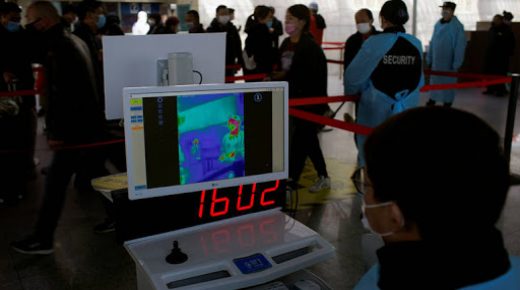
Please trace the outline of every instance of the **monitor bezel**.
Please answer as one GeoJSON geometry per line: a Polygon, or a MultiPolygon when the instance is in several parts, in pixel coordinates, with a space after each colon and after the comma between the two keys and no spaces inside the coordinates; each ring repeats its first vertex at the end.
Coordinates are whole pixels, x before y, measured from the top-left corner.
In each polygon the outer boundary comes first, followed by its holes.
{"type": "Polygon", "coordinates": [[[126,155],[128,182],[128,196],[130,200],[150,198],[180,194],[195,192],[217,188],[223,188],[243,185],[284,179],[288,179],[289,159],[289,115],[289,107],[288,86],[288,82],[257,82],[255,83],[225,84],[209,84],[197,85],[134,87],[128,87],[123,89],[123,99],[126,155]],[[208,92],[214,93],[220,91],[235,91],[257,89],[268,89],[271,88],[283,88],[283,110],[284,114],[283,118],[284,132],[283,136],[284,142],[283,153],[284,151],[283,171],[257,175],[241,177],[230,179],[171,186],[158,188],[136,190],[133,174],[130,169],[134,167],[134,161],[132,157],[133,147],[129,132],[131,132],[131,122],[130,99],[135,95],[141,96],[147,94],[167,94],[178,95],[184,93],[196,95],[197,92],[203,93],[208,92]]]}

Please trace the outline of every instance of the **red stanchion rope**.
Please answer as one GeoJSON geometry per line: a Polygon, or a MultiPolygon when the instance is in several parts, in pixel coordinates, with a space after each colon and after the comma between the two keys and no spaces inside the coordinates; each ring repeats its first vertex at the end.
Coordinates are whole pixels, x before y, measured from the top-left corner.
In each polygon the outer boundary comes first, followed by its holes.
{"type": "Polygon", "coordinates": [[[511,83],[512,79],[509,77],[502,77],[504,78],[484,81],[467,82],[452,84],[441,84],[427,85],[421,88],[420,92],[425,92],[437,90],[441,90],[462,89],[471,88],[484,87],[492,85],[500,84],[511,83]]]}
{"type": "Polygon", "coordinates": [[[327,60],[328,63],[337,64],[343,65],[344,63],[343,61],[337,60],[327,60]]]}
{"type": "Polygon", "coordinates": [[[363,135],[367,135],[371,133],[373,129],[371,128],[354,123],[350,123],[334,119],[304,111],[298,109],[290,108],[289,112],[291,116],[317,123],[334,127],[359,134],[363,135]]]}
{"type": "Polygon", "coordinates": [[[290,99],[289,101],[289,105],[290,107],[294,107],[308,105],[324,104],[328,103],[343,102],[356,102],[359,100],[359,96],[332,96],[328,97],[320,97],[304,98],[300,98],[290,99]]]}
{"type": "Polygon", "coordinates": [[[37,94],[38,94],[38,92],[34,90],[20,90],[16,91],[4,91],[0,92],[0,98],[3,97],[10,97],[27,96],[33,96],[37,94]]]}
{"type": "Polygon", "coordinates": [[[326,50],[342,50],[346,48],[342,47],[324,47],[321,49],[326,50]]]}
{"type": "Polygon", "coordinates": [[[226,65],[226,67],[225,68],[229,70],[234,70],[232,69],[238,70],[242,69],[242,66],[240,64],[236,64],[234,65],[226,65]]]}
{"type": "Polygon", "coordinates": [[[443,76],[456,78],[473,79],[487,80],[488,79],[502,79],[506,77],[502,75],[491,75],[479,74],[467,73],[451,72],[439,71],[425,70],[424,73],[426,75],[430,75],[443,76]]]}
{"type": "Polygon", "coordinates": [[[322,44],[329,45],[337,45],[342,46],[346,43],[342,42],[322,42],[322,44]]]}
{"type": "Polygon", "coordinates": [[[267,74],[252,74],[250,75],[241,76],[233,77],[226,77],[226,83],[229,83],[234,82],[240,80],[262,80],[267,77],[267,74]]]}

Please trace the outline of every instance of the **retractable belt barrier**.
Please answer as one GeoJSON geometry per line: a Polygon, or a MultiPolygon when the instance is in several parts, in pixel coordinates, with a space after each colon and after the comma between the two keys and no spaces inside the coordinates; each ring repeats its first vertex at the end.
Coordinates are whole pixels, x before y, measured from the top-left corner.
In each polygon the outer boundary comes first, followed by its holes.
{"type": "MultiPolygon", "coordinates": [[[[371,133],[373,129],[365,126],[354,123],[349,123],[342,121],[311,113],[297,108],[301,106],[323,104],[339,102],[358,102],[359,96],[324,96],[322,97],[300,98],[291,99],[289,102],[289,112],[291,116],[323,125],[326,125],[358,134],[367,135],[371,133]]],[[[466,82],[451,84],[443,84],[427,85],[422,88],[420,92],[426,92],[436,90],[458,89],[482,87],[498,84],[512,83],[512,78],[501,76],[449,72],[425,71],[425,75],[434,75],[465,79],[475,79],[479,81],[466,82]]],[[[71,150],[95,148],[114,144],[123,143],[125,139],[115,139],[95,143],[76,145],[57,146],[50,149],[57,151],[60,150],[71,150]]],[[[38,94],[39,90],[22,90],[11,92],[0,92],[0,97],[30,96],[38,94]]],[[[232,77],[226,77],[226,82],[233,82],[239,80],[262,80],[268,75],[264,74],[253,74],[244,76],[232,77]]],[[[19,153],[28,152],[27,150],[1,150],[0,154],[19,153]]],[[[343,61],[327,60],[330,63],[334,63],[343,64],[343,61]]],[[[41,82],[36,86],[34,88],[41,88],[41,82]]],[[[36,151],[40,151],[44,149],[36,149],[36,151]]]]}
{"type": "Polygon", "coordinates": [[[343,50],[346,48],[344,47],[324,47],[321,49],[326,50],[343,50]]]}
{"type": "Polygon", "coordinates": [[[245,80],[247,81],[249,80],[256,81],[265,79],[267,76],[267,74],[262,73],[260,74],[255,74],[240,76],[234,77],[228,76],[230,77],[226,77],[226,83],[230,83],[241,80],[245,80]]]}

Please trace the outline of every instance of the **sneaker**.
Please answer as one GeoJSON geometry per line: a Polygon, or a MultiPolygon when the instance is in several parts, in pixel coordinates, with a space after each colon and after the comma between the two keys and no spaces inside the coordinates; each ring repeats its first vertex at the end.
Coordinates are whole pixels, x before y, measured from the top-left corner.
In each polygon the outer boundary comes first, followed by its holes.
{"type": "Polygon", "coordinates": [[[354,123],[355,121],[353,117],[348,113],[344,113],[343,118],[345,122],[350,123],[354,123]]]}
{"type": "Polygon", "coordinates": [[[23,240],[14,242],[11,243],[11,247],[16,251],[20,253],[26,254],[30,254],[47,255],[53,253],[54,249],[52,243],[45,243],[41,241],[34,237],[29,237],[23,240]]]}
{"type": "Polygon", "coordinates": [[[316,182],[315,184],[310,187],[309,188],[309,192],[314,193],[321,191],[323,189],[330,189],[331,185],[331,182],[329,177],[325,177],[321,176],[316,182]]]}
{"type": "Polygon", "coordinates": [[[94,232],[100,234],[107,233],[115,231],[115,222],[111,220],[107,219],[104,222],[99,224],[94,227],[94,232]]]}

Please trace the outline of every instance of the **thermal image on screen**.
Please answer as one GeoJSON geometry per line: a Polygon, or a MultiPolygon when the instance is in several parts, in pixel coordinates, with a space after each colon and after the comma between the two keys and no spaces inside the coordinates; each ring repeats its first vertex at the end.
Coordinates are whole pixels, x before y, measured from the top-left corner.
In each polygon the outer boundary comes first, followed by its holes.
{"type": "Polygon", "coordinates": [[[179,150],[180,184],[188,184],[209,181],[235,178],[245,176],[244,118],[244,94],[239,93],[235,94],[222,94],[182,97],[177,98],[179,150]]]}

